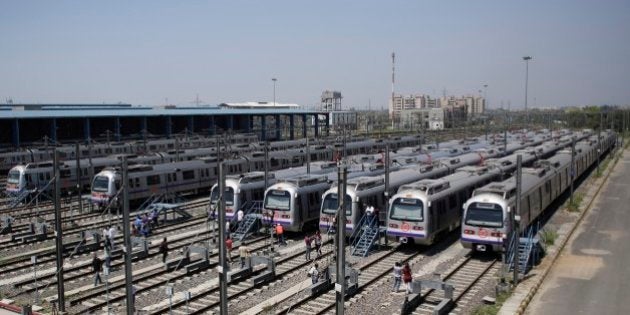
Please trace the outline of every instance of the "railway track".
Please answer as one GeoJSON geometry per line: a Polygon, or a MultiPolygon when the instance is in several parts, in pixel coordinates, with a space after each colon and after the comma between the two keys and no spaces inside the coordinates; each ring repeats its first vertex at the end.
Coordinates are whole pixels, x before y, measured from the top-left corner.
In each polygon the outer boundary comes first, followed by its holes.
{"type": "MultiPolygon", "coordinates": [[[[204,314],[208,312],[219,313],[220,298],[219,287],[218,284],[195,293],[188,301],[183,300],[167,305],[150,310],[147,314],[167,314],[172,311],[175,314],[204,314]]],[[[276,280],[281,278],[304,267],[313,263],[313,261],[307,261],[303,258],[305,252],[301,250],[284,257],[276,261],[276,280]]],[[[228,288],[228,299],[232,301],[253,291],[259,287],[254,285],[249,279],[243,279],[230,284],[228,288]]],[[[322,246],[322,254],[319,259],[324,259],[333,253],[334,249],[329,246],[322,246]]]]}
{"type": "MultiPolygon", "coordinates": [[[[198,224],[206,223],[205,210],[204,215],[182,222],[171,224],[163,225],[157,228],[152,235],[152,237],[163,237],[167,233],[176,233],[188,227],[198,224]]],[[[0,275],[11,273],[15,273],[20,270],[33,268],[30,260],[31,254],[26,253],[23,257],[17,257],[0,265],[0,275]]],[[[54,264],[56,252],[54,245],[50,247],[42,250],[38,255],[38,268],[44,264],[54,264]]],[[[107,226],[109,223],[105,221],[101,223],[90,227],[79,227],[65,231],[64,235],[76,234],[84,230],[91,230],[101,228],[107,226]]],[[[192,202],[183,207],[186,210],[193,210],[206,204],[206,200],[192,202]]],[[[116,237],[116,243],[121,244],[123,236],[119,234],[116,237]]],[[[121,219],[111,221],[112,224],[121,224],[121,219]]],[[[52,235],[49,239],[53,239],[52,235]]]]}
{"type": "MultiPolygon", "coordinates": [[[[499,269],[499,261],[494,257],[487,257],[477,258],[469,255],[461,259],[455,265],[442,279],[444,281],[453,285],[454,289],[452,301],[461,312],[471,300],[463,300],[462,298],[475,287],[478,286],[494,276],[499,269]]],[[[435,308],[441,301],[442,292],[431,289],[422,294],[421,304],[411,313],[417,315],[430,314],[434,314],[435,308]]]]}
{"type": "MultiPolygon", "coordinates": [[[[181,268],[174,271],[165,270],[164,268],[160,268],[148,272],[138,276],[134,275],[133,283],[136,288],[136,295],[146,291],[172,283],[185,277],[188,275],[185,268],[181,268]]],[[[103,297],[105,291],[103,287],[93,292],[83,294],[79,297],[70,300],[70,305],[76,305],[81,304],[86,307],[81,310],[82,313],[95,311],[107,306],[107,302],[103,297]]],[[[126,299],[125,288],[125,282],[124,280],[109,284],[109,303],[115,303],[126,299]]],[[[267,238],[259,238],[248,245],[254,251],[268,247],[267,238]]],[[[210,265],[207,269],[210,270],[218,265],[218,253],[212,255],[210,265]]],[[[195,272],[203,271],[199,269],[195,272]]]]}
{"type": "MultiPolygon", "coordinates": [[[[56,273],[52,272],[43,274],[36,279],[32,278],[26,279],[13,283],[13,286],[22,288],[21,293],[30,293],[57,284],[56,277],[56,273]]],[[[90,256],[90,253],[85,253],[75,259],[86,259],[82,263],[76,264],[74,266],[65,268],[64,281],[71,281],[80,279],[85,277],[89,277],[93,275],[90,256]]],[[[191,240],[185,239],[180,239],[175,241],[169,242],[169,251],[174,252],[183,248],[189,244],[191,240]]],[[[145,258],[149,259],[158,256],[159,243],[154,245],[149,245],[149,254],[145,258]]],[[[123,255],[112,259],[112,268],[115,269],[124,267],[123,255]]],[[[213,236],[208,235],[198,238],[199,242],[212,240],[213,236]]],[[[47,264],[48,269],[53,269],[56,267],[53,261],[52,264],[47,264]]],[[[144,258],[135,262],[137,263],[143,262],[144,258]]]]}
{"type": "MultiPolygon", "coordinates": [[[[373,261],[359,268],[360,272],[358,281],[359,285],[358,290],[360,291],[371,285],[379,279],[385,276],[390,276],[393,265],[397,262],[407,262],[419,256],[425,255],[415,250],[406,249],[402,250],[398,244],[391,250],[379,259],[373,261]]],[[[283,307],[275,313],[286,314],[323,314],[335,307],[335,290],[330,290],[315,297],[309,296],[299,299],[291,305],[283,307]]]]}

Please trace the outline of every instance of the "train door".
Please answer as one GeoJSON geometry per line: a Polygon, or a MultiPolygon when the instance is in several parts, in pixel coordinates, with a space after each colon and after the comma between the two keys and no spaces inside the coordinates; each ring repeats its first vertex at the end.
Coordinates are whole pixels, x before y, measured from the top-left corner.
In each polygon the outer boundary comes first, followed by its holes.
{"type": "Polygon", "coordinates": [[[460,213],[459,209],[461,209],[460,203],[458,201],[458,197],[456,194],[452,194],[448,196],[447,203],[447,210],[446,219],[448,223],[449,227],[449,231],[451,231],[458,225],[454,223],[458,220],[459,217],[458,214],[460,213]]]}
{"type": "Polygon", "coordinates": [[[314,217],[318,217],[319,213],[319,207],[320,203],[319,199],[319,195],[317,191],[308,194],[308,198],[309,204],[306,210],[309,213],[304,213],[306,214],[302,217],[306,220],[303,221],[309,220],[314,217]]]}

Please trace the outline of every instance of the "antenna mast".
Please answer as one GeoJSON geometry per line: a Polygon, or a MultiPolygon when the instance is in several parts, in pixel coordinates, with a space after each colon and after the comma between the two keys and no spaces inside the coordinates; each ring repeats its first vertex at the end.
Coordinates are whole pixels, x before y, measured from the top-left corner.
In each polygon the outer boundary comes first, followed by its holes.
{"type": "Polygon", "coordinates": [[[391,96],[391,111],[392,129],[394,125],[394,105],[395,91],[394,87],[395,83],[395,52],[392,52],[391,56],[392,58],[392,70],[391,87],[392,91],[391,96]]]}

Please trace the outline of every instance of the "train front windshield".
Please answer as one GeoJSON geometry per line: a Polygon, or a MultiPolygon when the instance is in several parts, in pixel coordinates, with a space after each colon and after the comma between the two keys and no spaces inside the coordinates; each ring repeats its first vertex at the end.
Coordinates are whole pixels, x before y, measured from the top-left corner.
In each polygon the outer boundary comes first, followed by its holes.
{"type": "MultiPolygon", "coordinates": [[[[230,187],[226,187],[225,189],[224,196],[225,203],[228,207],[234,204],[234,189],[230,187]]],[[[212,204],[216,204],[219,198],[219,190],[218,186],[217,186],[212,189],[211,194],[211,202],[212,204]]]]}
{"type": "Polygon", "coordinates": [[[470,204],[467,209],[466,213],[465,222],[466,225],[482,227],[495,227],[495,228],[503,226],[503,210],[501,206],[497,204],[489,203],[482,203],[476,202],[470,204]]]}
{"type": "Polygon", "coordinates": [[[414,221],[421,222],[424,220],[423,213],[423,204],[420,199],[410,198],[396,198],[392,203],[390,214],[390,219],[396,220],[409,221],[414,221]]]}
{"type": "Polygon", "coordinates": [[[8,175],[7,181],[8,183],[17,184],[19,183],[19,179],[20,175],[19,171],[17,171],[13,170],[15,171],[10,171],[8,175]]]}
{"type": "MultiPolygon", "coordinates": [[[[336,214],[339,204],[338,198],[338,194],[334,193],[330,193],[332,194],[327,194],[322,202],[322,209],[323,213],[328,214],[336,214]]],[[[352,202],[351,197],[347,194],[344,199],[344,208],[347,216],[351,216],[352,202]]]]}
{"type": "Polygon", "coordinates": [[[270,190],[265,196],[264,204],[264,208],[269,209],[286,210],[290,210],[290,194],[288,191],[280,190],[270,190]]]}
{"type": "Polygon", "coordinates": [[[92,190],[98,192],[107,192],[109,189],[109,178],[105,176],[96,176],[93,182],[92,186],[92,190]]]}

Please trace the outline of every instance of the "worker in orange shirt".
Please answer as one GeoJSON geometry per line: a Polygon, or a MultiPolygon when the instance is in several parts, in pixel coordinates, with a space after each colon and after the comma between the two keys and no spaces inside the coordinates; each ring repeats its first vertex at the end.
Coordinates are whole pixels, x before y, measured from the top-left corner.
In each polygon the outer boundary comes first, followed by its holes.
{"type": "Polygon", "coordinates": [[[276,226],[276,235],[278,240],[278,244],[286,245],[285,239],[284,236],[284,231],[282,225],[278,223],[276,226]]]}

